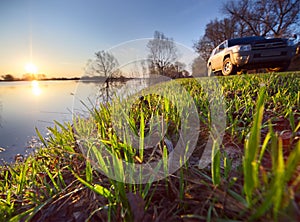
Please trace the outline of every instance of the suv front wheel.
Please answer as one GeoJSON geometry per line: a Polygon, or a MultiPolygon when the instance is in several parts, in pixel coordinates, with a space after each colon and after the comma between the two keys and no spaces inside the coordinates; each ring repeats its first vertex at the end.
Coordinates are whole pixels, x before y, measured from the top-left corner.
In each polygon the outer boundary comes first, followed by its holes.
{"type": "Polygon", "coordinates": [[[226,76],[233,74],[235,71],[235,67],[232,63],[230,58],[229,57],[227,58],[223,61],[222,73],[225,77],[226,76]]]}

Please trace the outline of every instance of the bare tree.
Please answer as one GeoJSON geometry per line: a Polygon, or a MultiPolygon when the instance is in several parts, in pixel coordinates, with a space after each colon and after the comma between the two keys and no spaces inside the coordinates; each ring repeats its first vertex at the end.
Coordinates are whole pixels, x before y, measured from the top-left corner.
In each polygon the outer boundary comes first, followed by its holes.
{"type": "Polygon", "coordinates": [[[194,44],[194,49],[199,53],[201,58],[206,61],[208,61],[209,58],[211,53],[215,46],[214,42],[209,38],[205,35],[202,37],[201,37],[199,41],[194,44]]]}
{"type": "Polygon", "coordinates": [[[216,19],[207,24],[206,27],[205,34],[208,38],[213,40],[214,44],[218,44],[223,41],[224,41],[224,39],[232,38],[239,34],[234,32],[237,30],[236,25],[236,21],[231,19],[225,18],[221,20],[216,19]]]}
{"type": "Polygon", "coordinates": [[[221,20],[216,19],[212,21],[211,21],[206,25],[205,34],[205,35],[201,37],[199,41],[194,44],[194,47],[196,51],[200,53],[201,57],[206,61],[207,61],[213,48],[226,39],[228,39],[236,37],[241,35],[244,30],[242,29],[238,29],[237,27],[238,23],[235,19],[231,19],[225,18],[221,20]]]}
{"type": "Polygon", "coordinates": [[[147,45],[148,50],[149,48],[149,53],[148,57],[150,61],[149,68],[151,72],[157,73],[161,75],[166,75],[165,70],[173,64],[176,60],[178,56],[177,55],[177,49],[174,42],[172,38],[169,38],[165,36],[162,32],[155,31],[154,35],[154,39],[149,41],[147,45]]]}
{"type": "Polygon", "coordinates": [[[118,69],[119,64],[116,58],[110,53],[103,50],[95,53],[96,58],[95,60],[90,62],[88,66],[87,74],[94,76],[104,77],[105,79],[107,89],[109,86],[109,81],[113,78],[119,77],[120,73],[118,69]]]}
{"type": "Polygon", "coordinates": [[[253,35],[270,36],[278,37],[289,36],[291,35],[292,28],[299,22],[300,0],[247,0],[235,1],[231,0],[224,4],[223,9],[224,13],[228,15],[232,18],[241,22],[246,29],[253,35]]]}
{"type": "Polygon", "coordinates": [[[112,79],[112,78],[116,78],[122,76],[121,72],[118,68],[119,64],[116,58],[110,53],[103,50],[100,51],[95,53],[96,59],[94,60],[89,60],[87,66],[86,71],[85,71],[87,76],[92,77],[99,77],[104,79],[105,83],[105,85],[102,84],[98,85],[98,97],[107,102],[111,99],[110,92],[110,83],[112,79]]]}

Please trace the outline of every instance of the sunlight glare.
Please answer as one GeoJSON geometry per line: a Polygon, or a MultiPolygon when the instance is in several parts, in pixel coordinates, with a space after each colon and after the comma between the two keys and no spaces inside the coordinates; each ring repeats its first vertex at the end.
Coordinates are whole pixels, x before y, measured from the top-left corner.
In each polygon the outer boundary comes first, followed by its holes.
{"type": "Polygon", "coordinates": [[[41,93],[41,89],[39,85],[39,82],[36,80],[34,80],[31,82],[32,92],[35,96],[39,96],[41,93]]]}
{"type": "Polygon", "coordinates": [[[30,74],[36,74],[38,70],[37,67],[37,66],[32,63],[28,63],[27,65],[26,63],[25,70],[26,72],[30,74]]]}

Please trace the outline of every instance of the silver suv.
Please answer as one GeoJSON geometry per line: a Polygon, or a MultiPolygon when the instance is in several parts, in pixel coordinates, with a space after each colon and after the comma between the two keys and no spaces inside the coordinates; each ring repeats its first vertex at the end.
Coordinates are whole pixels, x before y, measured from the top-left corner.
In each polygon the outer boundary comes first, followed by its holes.
{"type": "Polygon", "coordinates": [[[226,76],[232,74],[241,73],[249,69],[265,68],[269,71],[283,71],[287,69],[296,51],[295,41],[290,39],[280,38],[272,38],[268,39],[260,36],[254,36],[252,37],[246,37],[226,40],[216,47],[212,52],[207,64],[209,77],[213,73],[217,74],[221,73],[226,76]]]}

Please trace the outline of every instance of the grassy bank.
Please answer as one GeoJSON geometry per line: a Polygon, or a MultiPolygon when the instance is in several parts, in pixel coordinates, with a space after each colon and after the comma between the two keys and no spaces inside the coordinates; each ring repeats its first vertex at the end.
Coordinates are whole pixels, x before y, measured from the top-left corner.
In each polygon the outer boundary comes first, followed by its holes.
{"type": "MultiPolygon", "coordinates": [[[[213,130],[210,108],[210,97],[204,88],[210,86],[212,80],[205,78],[176,80],[163,85],[166,95],[154,95],[159,89],[154,89],[153,93],[143,97],[138,97],[130,103],[127,112],[122,113],[120,107],[124,108],[121,102],[115,106],[107,104],[89,111],[91,119],[78,118],[72,123],[56,123],[56,127],[50,128],[51,136],[47,140],[39,137],[44,145],[34,156],[29,157],[23,162],[18,162],[12,165],[0,166],[0,220],[7,221],[169,221],[201,221],[232,220],[239,221],[252,220],[267,221],[286,220],[295,221],[300,219],[300,94],[299,90],[300,80],[300,73],[283,73],[279,74],[250,75],[218,77],[225,105],[226,121],[225,132],[220,142],[209,133],[213,130]],[[186,101],[186,105],[194,104],[198,114],[200,127],[196,137],[195,148],[185,163],[170,175],[167,160],[171,152],[185,135],[192,135],[184,129],[190,129],[190,113],[186,113],[184,107],[176,101],[186,101]],[[124,173],[124,167],[120,161],[125,159],[128,167],[140,164],[149,164],[160,159],[164,174],[158,182],[151,175],[157,174],[159,168],[154,168],[152,174],[130,175],[124,173]],[[208,140],[212,140],[213,155],[208,166],[202,169],[199,163],[208,140]],[[191,100],[183,93],[173,93],[171,84],[178,84],[186,90],[191,100]],[[147,136],[156,133],[163,136],[154,138],[158,141],[154,144],[146,140],[147,136]],[[120,121],[123,117],[130,131],[120,135],[125,123],[120,121]],[[134,178],[136,183],[123,183],[128,178],[134,178]],[[159,121],[163,116],[165,124],[159,121]],[[143,149],[147,144],[151,148],[143,149]],[[139,184],[146,177],[147,181],[139,184]]],[[[189,147],[191,142],[187,137],[189,147]]]]}

